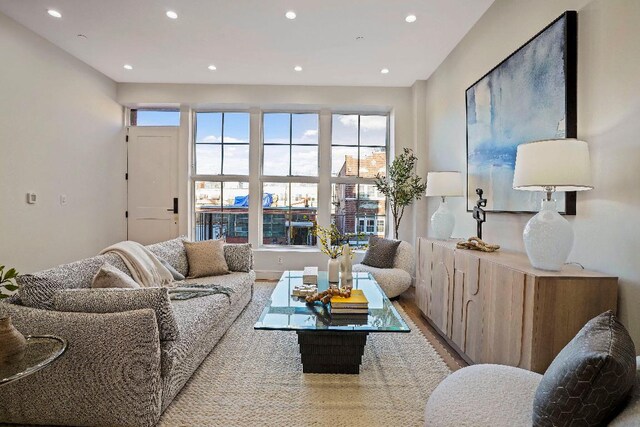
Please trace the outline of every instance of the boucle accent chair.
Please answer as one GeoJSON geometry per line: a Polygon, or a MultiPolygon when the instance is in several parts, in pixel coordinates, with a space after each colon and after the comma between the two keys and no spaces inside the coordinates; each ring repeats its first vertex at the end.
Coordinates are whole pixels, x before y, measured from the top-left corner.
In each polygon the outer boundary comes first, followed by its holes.
{"type": "MultiPolygon", "coordinates": [[[[68,349],[62,357],[50,366],[30,376],[2,387],[2,395],[10,398],[0,399],[0,422],[27,424],[152,426],[251,299],[255,280],[250,247],[237,251],[224,249],[229,266],[240,265],[242,270],[225,275],[187,280],[186,285],[218,284],[233,290],[230,296],[219,294],[170,302],[173,324],[161,324],[168,314],[166,307],[137,309],[111,313],[62,312],[53,309],[56,301],[74,292],[57,290],[68,288],[90,288],[92,276],[106,261],[128,274],[128,270],[118,258],[107,254],[65,265],[32,275],[24,280],[30,283],[11,304],[3,303],[17,328],[24,334],[55,334],[68,340],[68,349]],[[177,326],[177,335],[166,332],[177,326]],[[27,306],[27,301],[41,307],[37,308],[27,306]],[[238,258],[244,249],[244,261],[238,258]],[[159,325],[166,327],[162,335],[159,325]]],[[[181,238],[147,247],[170,264],[181,274],[187,275],[189,270],[181,238]]],[[[83,297],[82,304],[95,304],[86,297],[86,291],[78,291],[83,297]]],[[[113,304],[113,292],[127,292],[112,290],[108,297],[113,304]]]]}
{"type": "Polygon", "coordinates": [[[640,425],[640,372],[634,344],[626,329],[617,319],[611,310],[592,318],[559,353],[543,375],[518,368],[491,364],[471,366],[456,372],[439,384],[430,397],[425,410],[425,426],[439,427],[446,426],[532,426],[536,427],[603,426],[614,420],[608,425],[640,425]]]}
{"type": "MultiPolygon", "coordinates": [[[[532,426],[533,403],[537,388],[543,375],[522,369],[503,365],[480,364],[464,368],[453,373],[437,386],[429,398],[425,411],[425,427],[517,427],[532,426]]],[[[626,406],[608,425],[612,427],[630,427],[640,425],[640,357],[637,358],[636,382],[631,397],[626,406]]]]}
{"type": "Polygon", "coordinates": [[[353,265],[353,271],[358,272],[370,272],[388,297],[389,298],[395,298],[407,290],[411,286],[413,277],[415,270],[415,259],[413,246],[407,242],[402,241],[398,247],[395,256],[393,264],[393,268],[386,269],[378,268],[362,264],[357,264],[353,265]]]}

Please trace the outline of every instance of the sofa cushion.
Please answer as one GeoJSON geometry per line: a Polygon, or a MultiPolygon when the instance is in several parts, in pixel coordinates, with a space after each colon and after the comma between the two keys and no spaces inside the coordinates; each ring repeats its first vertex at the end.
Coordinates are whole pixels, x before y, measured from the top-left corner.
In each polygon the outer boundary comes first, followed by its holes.
{"type": "Polygon", "coordinates": [[[155,312],[161,340],[176,340],[179,336],[179,330],[173,312],[173,308],[169,297],[167,288],[140,288],[136,289],[107,288],[103,289],[69,289],[57,291],[53,298],[53,308],[58,311],[67,312],[100,313],[112,313],[151,308],[155,312]]]}
{"type": "Polygon", "coordinates": [[[191,242],[185,241],[184,244],[189,264],[189,278],[196,278],[228,274],[229,270],[224,254],[223,240],[205,240],[207,241],[191,242]]]}
{"type": "Polygon", "coordinates": [[[533,410],[533,425],[538,426],[601,425],[611,419],[623,404],[635,382],[636,368],[636,354],[634,344],[624,326],[618,322],[612,311],[608,311],[589,321],[555,358],[545,373],[535,395],[533,410]]]}
{"type": "Polygon", "coordinates": [[[189,269],[188,262],[183,242],[188,239],[183,236],[178,238],[147,246],[147,249],[160,258],[168,262],[178,272],[184,276],[188,276],[189,269]]]}
{"type": "Polygon", "coordinates": [[[141,286],[133,280],[130,276],[112,266],[108,263],[104,263],[102,267],[97,272],[92,281],[92,288],[120,288],[137,289],[141,286]]]}
{"type": "Polygon", "coordinates": [[[222,317],[225,316],[230,306],[238,302],[243,294],[251,293],[256,274],[252,271],[248,273],[235,272],[222,276],[217,276],[194,279],[188,279],[180,285],[195,287],[202,285],[218,285],[228,287],[233,291],[229,297],[223,294],[218,294],[183,300],[172,300],[172,306],[180,336],[178,340],[166,343],[162,347],[162,368],[163,376],[167,375],[174,366],[187,357],[204,333],[215,327],[222,317]]]}
{"type": "Polygon", "coordinates": [[[252,247],[250,243],[244,244],[224,244],[224,256],[230,272],[249,272],[253,267],[253,256],[252,247]]]}
{"type": "Polygon", "coordinates": [[[25,306],[42,309],[51,309],[53,295],[58,290],[66,289],[91,288],[92,282],[95,275],[102,266],[106,262],[130,276],[129,270],[118,255],[112,253],[97,256],[62,265],[36,273],[18,276],[16,280],[20,288],[18,292],[22,301],[25,306]]]}
{"type": "Polygon", "coordinates": [[[369,238],[369,246],[362,261],[362,264],[378,268],[392,268],[393,266],[397,249],[401,242],[402,241],[381,238],[372,234],[369,238]]]}

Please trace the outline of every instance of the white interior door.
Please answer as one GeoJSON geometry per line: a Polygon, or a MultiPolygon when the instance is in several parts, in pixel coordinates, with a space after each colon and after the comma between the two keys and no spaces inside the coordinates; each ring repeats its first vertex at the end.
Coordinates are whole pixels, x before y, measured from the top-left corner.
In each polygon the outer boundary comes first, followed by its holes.
{"type": "Polygon", "coordinates": [[[144,244],[150,244],[178,237],[178,214],[177,210],[178,186],[178,127],[129,127],[128,137],[128,239],[144,244]]]}

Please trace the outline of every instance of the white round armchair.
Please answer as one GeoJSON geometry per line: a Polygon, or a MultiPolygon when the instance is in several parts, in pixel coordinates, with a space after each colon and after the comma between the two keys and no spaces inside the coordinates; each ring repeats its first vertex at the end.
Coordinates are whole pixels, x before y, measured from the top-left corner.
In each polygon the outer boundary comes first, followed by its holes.
{"type": "Polygon", "coordinates": [[[352,267],[354,272],[367,272],[371,273],[385,293],[388,298],[394,298],[406,291],[412,285],[412,279],[415,269],[415,259],[413,246],[407,242],[402,241],[397,249],[393,264],[393,268],[385,269],[378,268],[362,264],[356,264],[352,267]]]}

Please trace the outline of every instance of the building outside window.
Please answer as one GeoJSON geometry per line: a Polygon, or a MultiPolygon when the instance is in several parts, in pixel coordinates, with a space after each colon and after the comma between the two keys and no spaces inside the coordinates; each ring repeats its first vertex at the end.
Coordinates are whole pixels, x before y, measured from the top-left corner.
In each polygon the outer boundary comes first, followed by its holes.
{"type": "Polygon", "coordinates": [[[343,234],[365,234],[355,236],[350,243],[355,246],[361,246],[367,243],[369,235],[385,236],[386,199],[377,189],[373,183],[377,173],[386,174],[388,137],[388,115],[355,115],[333,114],[332,121],[332,198],[331,220],[343,234]]]}
{"type": "Polygon", "coordinates": [[[248,243],[249,217],[249,186],[248,182],[249,168],[249,113],[241,112],[196,112],[195,117],[195,141],[194,160],[196,180],[194,184],[195,226],[195,240],[204,240],[225,238],[228,243],[248,243]]]}

